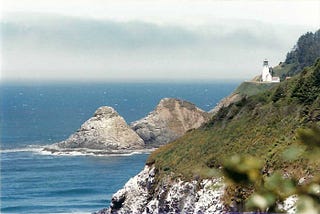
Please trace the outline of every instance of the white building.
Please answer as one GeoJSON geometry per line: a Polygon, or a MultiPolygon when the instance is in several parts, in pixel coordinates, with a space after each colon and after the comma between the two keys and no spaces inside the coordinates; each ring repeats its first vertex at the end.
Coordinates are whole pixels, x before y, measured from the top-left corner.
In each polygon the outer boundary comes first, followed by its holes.
{"type": "Polygon", "coordinates": [[[268,64],[268,60],[266,58],[263,62],[262,76],[261,78],[262,82],[280,82],[280,78],[278,77],[273,77],[271,73],[269,73],[273,70],[272,69],[268,64]]]}
{"type": "Polygon", "coordinates": [[[265,59],[263,62],[262,77],[262,82],[272,82],[272,75],[270,73],[270,69],[268,64],[268,60],[265,59]]]}

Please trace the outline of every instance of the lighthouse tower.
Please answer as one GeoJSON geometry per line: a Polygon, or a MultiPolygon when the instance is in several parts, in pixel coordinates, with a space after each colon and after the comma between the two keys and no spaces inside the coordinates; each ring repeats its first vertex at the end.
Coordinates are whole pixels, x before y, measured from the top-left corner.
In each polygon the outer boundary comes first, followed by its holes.
{"type": "Polygon", "coordinates": [[[266,58],[263,62],[262,77],[262,82],[272,82],[272,75],[270,74],[269,69],[268,61],[266,58]]]}

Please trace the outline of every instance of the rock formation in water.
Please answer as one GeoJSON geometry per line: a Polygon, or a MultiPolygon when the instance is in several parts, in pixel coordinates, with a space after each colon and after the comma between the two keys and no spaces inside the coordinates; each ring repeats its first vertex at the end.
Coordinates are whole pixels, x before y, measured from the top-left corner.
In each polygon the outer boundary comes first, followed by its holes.
{"type": "Polygon", "coordinates": [[[184,134],[189,130],[199,128],[203,123],[207,122],[210,118],[208,113],[198,108],[193,104],[187,101],[171,98],[163,98],[157,106],[154,111],[150,112],[148,116],[132,123],[131,127],[144,141],[147,146],[158,146],[172,141],[180,137],[184,134]]]}
{"type": "Polygon", "coordinates": [[[66,140],[56,144],[54,144],[55,147],[61,149],[67,149],[82,148],[98,150],[110,150],[133,149],[140,149],[144,147],[144,143],[142,139],[130,128],[122,117],[111,107],[104,106],[97,109],[93,117],[88,120],[83,124],[81,126],[79,130],[73,134],[66,140]]]}
{"type": "Polygon", "coordinates": [[[93,117],[88,120],[73,134],[67,139],[59,143],[54,144],[45,148],[44,151],[65,153],[68,152],[77,151],[81,153],[89,153],[88,149],[93,150],[95,154],[126,152],[128,150],[136,150],[156,147],[174,140],[186,133],[188,130],[198,128],[204,123],[209,120],[209,114],[198,108],[193,104],[186,101],[170,98],[166,98],[161,100],[155,110],[146,117],[131,124],[131,127],[127,125],[124,119],[111,107],[104,106],[97,109],[93,117]]]}
{"type": "Polygon", "coordinates": [[[224,206],[221,199],[223,195],[225,185],[223,184],[222,179],[214,179],[199,181],[183,181],[179,179],[173,180],[168,176],[158,184],[156,182],[156,173],[154,167],[150,167],[146,166],[139,174],[129,180],[122,189],[113,195],[110,207],[96,213],[96,214],[119,213],[224,213],[224,206]]]}

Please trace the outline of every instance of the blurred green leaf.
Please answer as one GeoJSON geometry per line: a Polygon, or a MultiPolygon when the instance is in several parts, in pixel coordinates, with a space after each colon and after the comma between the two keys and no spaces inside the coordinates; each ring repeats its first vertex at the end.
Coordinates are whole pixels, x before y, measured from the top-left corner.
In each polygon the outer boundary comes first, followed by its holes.
{"type": "Polygon", "coordinates": [[[274,204],[276,200],[276,196],[274,194],[270,193],[266,193],[262,194],[254,193],[248,200],[246,204],[246,208],[249,210],[251,210],[257,208],[263,211],[264,211],[270,206],[274,204]]]}
{"type": "Polygon", "coordinates": [[[268,176],[265,180],[265,185],[266,189],[270,190],[271,191],[276,191],[274,190],[278,189],[282,182],[282,178],[280,174],[281,173],[276,173],[272,174],[269,178],[268,176]]]}
{"type": "Polygon", "coordinates": [[[299,129],[297,132],[297,136],[300,141],[306,145],[309,146],[314,147],[312,146],[320,147],[320,128],[316,126],[311,127],[313,128],[307,129],[299,129]]]}
{"type": "Polygon", "coordinates": [[[262,161],[256,158],[249,156],[244,156],[237,155],[233,156],[225,162],[224,167],[224,174],[235,183],[254,183],[260,176],[260,172],[262,168],[262,161]]]}
{"type": "Polygon", "coordinates": [[[283,178],[283,176],[279,173],[277,172],[266,178],[265,181],[265,189],[269,191],[271,191],[275,193],[279,196],[284,199],[289,196],[294,194],[296,191],[296,185],[294,181],[288,178],[283,178]]]}
{"type": "Polygon", "coordinates": [[[297,189],[296,188],[296,184],[293,180],[289,179],[284,179],[282,183],[282,185],[279,191],[279,195],[282,195],[283,199],[288,197],[296,193],[297,189]]]}
{"type": "Polygon", "coordinates": [[[312,183],[308,188],[308,193],[316,195],[318,195],[319,197],[320,193],[320,185],[316,183],[312,183]]]}
{"type": "Polygon", "coordinates": [[[304,196],[299,196],[299,199],[297,203],[297,213],[302,214],[319,214],[320,212],[320,204],[311,197],[310,196],[302,195],[304,196]]]}
{"type": "Polygon", "coordinates": [[[300,146],[301,147],[294,145],[291,146],[287,149],[284,151],[282,156],[285,160],[289,161],[293,161],[299,159],[305,150],[305,149],[300,146]]]}

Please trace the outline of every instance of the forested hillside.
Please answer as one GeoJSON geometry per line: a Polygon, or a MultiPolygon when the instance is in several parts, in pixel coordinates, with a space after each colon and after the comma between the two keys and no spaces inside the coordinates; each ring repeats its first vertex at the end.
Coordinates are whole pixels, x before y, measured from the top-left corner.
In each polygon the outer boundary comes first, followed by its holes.
{"type": "Polygon", "coordinates": [[[320,57],[320,29],[314,33],[309,32],[301,36],[298,40],[296,44],[290,52],[288,52],[286,57],[285,62],[274,68],[275,74],[282,77],[280,78],[285,80],[285,77],[293,76],[303,69],[305,67],[310,66],[314,63],[316,59],[320,57]]]}

